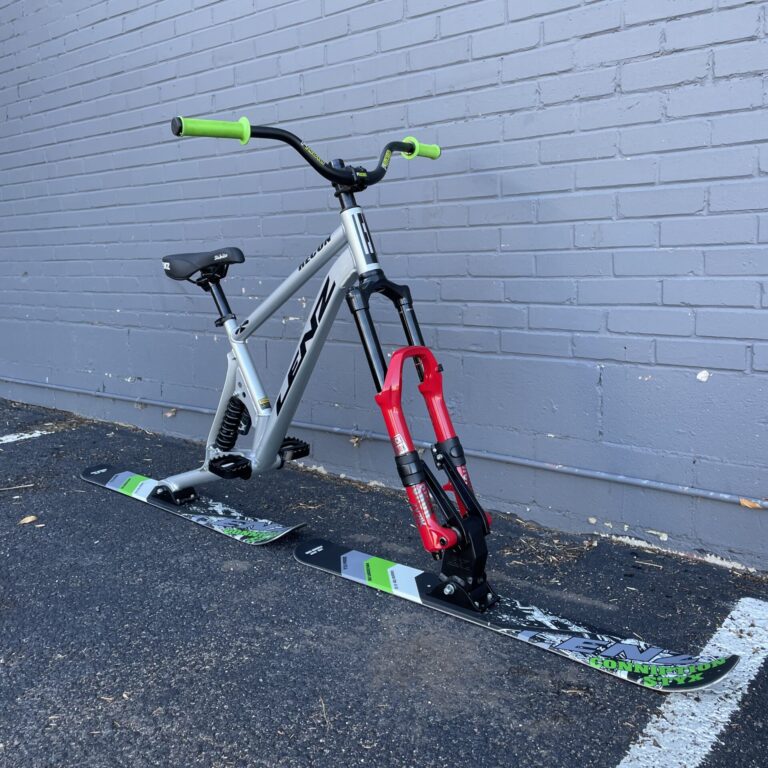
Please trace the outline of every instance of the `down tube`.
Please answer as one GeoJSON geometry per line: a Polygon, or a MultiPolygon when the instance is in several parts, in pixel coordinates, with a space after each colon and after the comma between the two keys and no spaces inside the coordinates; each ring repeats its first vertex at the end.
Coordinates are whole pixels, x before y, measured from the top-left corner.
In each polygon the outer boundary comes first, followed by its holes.
{"type": "Polygon", "coordinates": [[[289,427],[332,325],[347,291],[357,276],[350,250],[346,248],[340,255],[325,278],[303,330],[291,363],[273,407],[264,437],[257,451],[256,463],[259,468],[271,466],[289,427]]]}

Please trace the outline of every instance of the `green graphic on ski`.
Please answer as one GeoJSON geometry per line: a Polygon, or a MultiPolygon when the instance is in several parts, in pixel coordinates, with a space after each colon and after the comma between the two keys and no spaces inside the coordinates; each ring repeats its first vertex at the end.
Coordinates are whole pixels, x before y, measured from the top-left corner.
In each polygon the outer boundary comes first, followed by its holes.
{"type": "Polygon", "coordinates": [[[289,527],[269,520],[255,518],[244,515],[222,503],[201,497],[180,507],[152,494],[159,482],[143,475],[119,469],[109,465],[98,465],[85,470],[80,474],[83,480],[141,501],[246,544],[259,545],[270,543],[303,526],[304,522],[289,527]]]}
{"type": "Polygon", "coordinates": [[[718,657],[681,654],[632,638],[623,639],[553,615],[545,611],[510,598],[501,597],[498,603],[485,613],[478,613],[452,604],[445,599],[430,593],[441,583],[437,575],[343,547],[328,541],[316,539],[300,544],[295,551],[295,557],[301,563],[431,608],[565,657],[629,682],[664,693],[699,690],[715,683],[727,675],[740,660],[736,655],[718,657]]]}

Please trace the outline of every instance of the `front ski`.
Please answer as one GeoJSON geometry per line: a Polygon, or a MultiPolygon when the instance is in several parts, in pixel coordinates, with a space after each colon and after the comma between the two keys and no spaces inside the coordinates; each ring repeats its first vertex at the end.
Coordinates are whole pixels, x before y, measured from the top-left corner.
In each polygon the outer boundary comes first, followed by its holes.
{"type": "Polygon", "coordinates": [[[299,562],[420,604],[568,658],[629,682],[664,693],[699,690],[713,684],[729,673],[740,660],[736,655],[718,657],[681,654],[632,638],[622,639],[553,615],[545,611],[510,598],[500,597],[499,602],[484,613],[476,612],[454,605],[432,592],[441,583],[437,575],[343,547],[325,540],[317,539],[300,544],[294,552],[299,562]]]}
{"type": "Polygon", "coordinates": [[[83,480],[120,493],[146,503],[246,544],[259,545],[270,543],[303,526],[304,523],[288,526],[268,520],[249,517],[222,503],[202,497],[180,506],[152,494],[159,482],[143,475],[119,469],[110,465],[98,465],[85,470],[80,474],[83,480]]]}

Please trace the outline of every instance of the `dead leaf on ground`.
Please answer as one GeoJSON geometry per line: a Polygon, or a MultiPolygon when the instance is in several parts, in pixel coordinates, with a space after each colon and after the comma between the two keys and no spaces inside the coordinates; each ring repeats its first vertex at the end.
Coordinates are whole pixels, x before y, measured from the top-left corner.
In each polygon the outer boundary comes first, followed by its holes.
{"type": "Polygon", "coordinates": [[[24,525],[32,523],[38,520],[38,517],[35,515],[28,515],[19,520],[18,525],[24,525]]]}

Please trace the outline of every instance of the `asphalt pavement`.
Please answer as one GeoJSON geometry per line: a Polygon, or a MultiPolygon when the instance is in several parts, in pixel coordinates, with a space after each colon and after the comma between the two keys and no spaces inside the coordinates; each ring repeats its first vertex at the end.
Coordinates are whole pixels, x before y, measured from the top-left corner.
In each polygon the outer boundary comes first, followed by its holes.
{"type": "MultiPolygon", "coordinates": [[[[304,567],[292,558],[296,542],[319,536],[423,569],[435,567],[421,548],[403,494],[291,467],[248,481],[223,482],[209,493],[246,513],[307,527],[273,544],[252,548],[139,502],[80,481],[81,469],[104,461],[157,478],[200,464],[203,446],[118,425],[82,420],[70,414],[0,400],[0,767],[116,766],[297,767],[376,766],[381,768],[616,767],[666,697],[616,680],[596,671],[407,602],[304,567]]],[[[587,536],[569,536],[498,515],[490,542],[489,578],[500,592],[622,636],[637,636],[682,651],[702,648],[741,596],[768,600],[768,580],[759,576],[587,536]]],[[[768,671],[764,666],[749,686],[737,712],[704,762],[704,768],[766,767],[768,671]]]]}

